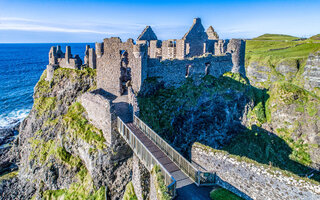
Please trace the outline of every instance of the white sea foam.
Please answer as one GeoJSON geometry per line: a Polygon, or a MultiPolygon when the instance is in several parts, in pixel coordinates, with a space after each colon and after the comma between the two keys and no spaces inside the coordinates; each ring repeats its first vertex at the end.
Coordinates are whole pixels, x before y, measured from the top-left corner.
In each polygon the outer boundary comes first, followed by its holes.
{"type": "Polygon", "coordinates": [[[0,117],[0,128],[9,128],[14,126],[23,120],[29,114],[30,110],[31,109],[22,109],[18,110],[15,110],[7,114],[1,114],[0,117]]]}

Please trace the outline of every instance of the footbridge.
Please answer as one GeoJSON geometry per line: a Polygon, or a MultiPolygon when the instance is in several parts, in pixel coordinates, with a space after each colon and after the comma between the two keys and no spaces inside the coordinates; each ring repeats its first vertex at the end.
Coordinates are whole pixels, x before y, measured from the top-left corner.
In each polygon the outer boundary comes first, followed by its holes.
{"type": "Polygon", "coordinates": [[[163,175],[168,192],[173,199],[181,199],[186,200],[190,199],[195,200],[209,199],[209,193],[215,183],[215,174],[207,172],[200,171],[191,163],[186,159],[147,125],[135,115],[133,117],[133,122],[126,123],[119,117],[117,117],[117,129],[121,135],[141,161],[150,172],[155,165],[160,166],[161,172],[163,175]],[[199,187],[201,186],[208,186],[206,187],[199,187]]]}

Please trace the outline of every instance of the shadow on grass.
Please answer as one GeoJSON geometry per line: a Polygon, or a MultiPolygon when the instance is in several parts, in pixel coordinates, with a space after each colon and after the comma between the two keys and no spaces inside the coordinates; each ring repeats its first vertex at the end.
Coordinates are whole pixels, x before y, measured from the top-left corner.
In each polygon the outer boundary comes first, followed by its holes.
{"type": "Polygon", "coordinates": [[[223,76],[219,78],[215,78],[211,76],[207,76],[197,83],[191,80],[187,80],[185,84],[178,88],[157,89],[154,93],[139,97],[140,117],[145,122],[187,158],[189,158],[193,142],[199,142],[217,149],[222,149],[232,154],[246,157],[263,164],[271,165],[304,177],[313,174],[310,178],[320,182],[320,174],[311,168],[293,160],[290,157],[294,152],[287,143],[287,142],[273,133],[267,131],[257,126],[253,126],[249,129],[241,124],[242,115],[247,112],[248,104],[253,104],[258,108],[253,112],[256,112],[257,119],[262,123],[266,121],[266,108],[265,104],[269,97],[267,90],[256,88],[250,85],[248,79],[232,75],[229,77],[223,76]],[[221,131],[225,133],[220,135],[221,131]]]}

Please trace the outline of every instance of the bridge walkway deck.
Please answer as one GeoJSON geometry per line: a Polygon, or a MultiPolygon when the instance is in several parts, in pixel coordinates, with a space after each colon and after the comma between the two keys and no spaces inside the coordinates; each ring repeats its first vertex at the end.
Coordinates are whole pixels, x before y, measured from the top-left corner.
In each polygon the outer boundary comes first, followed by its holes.
{"type": "Polygon", "coordinates": [[[142,132],[137,126],[132,123],[125,123],[131,130],[154,156],[174,178],[177,182],[176,188],[178,196],[174,199],[181,200],[206,200],[210,199],[209,194],[213,187],[199,187],[175,164],[161,149],[142,132]]]}

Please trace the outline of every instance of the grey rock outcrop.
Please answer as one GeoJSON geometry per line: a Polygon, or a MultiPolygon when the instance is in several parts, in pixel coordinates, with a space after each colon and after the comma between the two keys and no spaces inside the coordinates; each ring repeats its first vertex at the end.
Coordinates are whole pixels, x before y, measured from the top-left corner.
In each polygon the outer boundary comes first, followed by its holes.
{"type": "MultiPolygon", "coordinates": [[[[89,75],[85,70],[81,71],[60,68],[56,70],[51,82],[46,81],[44,72],[35,89],[34,97],[35,101],[33,108],[28,116],[20,125],[20,132],[17,145],[18,153],[21,157],[19,165],[19,173],[17,177],[1,182],[0,186],[1,198],[6,199],[31,199],[32,196],[40,200],[45,191],[50,190],[68,189],[73,184],[79,182],[79,172],[85,170],[89,175],[95,188],[108,187],[108,196],[112,199],[121,199],[126,185],[131,179],[132,159],[129,157],[133,154],[120,137],[114,139],[114,143],[108,147],[105,143],[103,148],[97,148],[95,141],[91,142],[85,138],[72,134],[72,128],[66,122],[64,118],[70,108],[77,100],[80,96],[91,88],[95,87],[96,81],[95,73],[89,75]]],[[[82,120],[89,120],[88,114],[83,112],[82,120]]],[[[89,122],[82,121],[83,125],[89,122]]]]}
{"type": "Polygon", "coordinates": [[[303,75],[305,82],[304,87],[308,90],[312,91],[315,89],[317,89],[319,93],[320,91],[320,51],[317,52],[309,55],[306,65],[304,68],[304,72],[303,75]]]}

